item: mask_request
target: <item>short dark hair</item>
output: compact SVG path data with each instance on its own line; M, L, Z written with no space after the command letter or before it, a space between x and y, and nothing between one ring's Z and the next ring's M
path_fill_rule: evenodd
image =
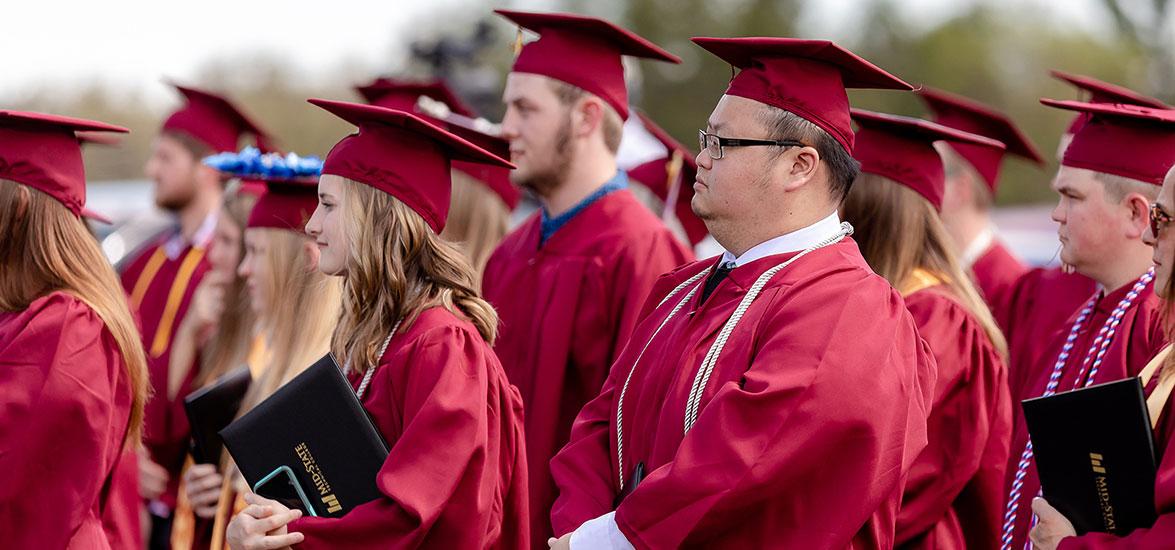
M781 140L798 140L814 148L829 169L829 193L839 203L846 197L860 170L860 164L841 144L822 128L791 112L772 106L764 105L760 112L760 119L769 131L768 139ZM777 154L781 154L786 149L780 148Z

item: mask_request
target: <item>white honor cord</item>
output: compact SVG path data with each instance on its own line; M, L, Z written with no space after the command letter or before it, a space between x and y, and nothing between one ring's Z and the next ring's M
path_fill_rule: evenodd
M400 327L402 320L398 320L395 324L387 337L383 343L377 356L376 364L369 366L362 379L359 386L356 391L357 398L361 401L374 374L378 367L378 363L382 358L392 338ZM349 356L344 367L344 372L348 374L351 372L351 358L353 355Z
M689 432L696 420L702 393L707 384L719 356L734 328L766 284L774 275L808 253L838 242L845 237L853 234L853 227L847 222L842 222L840 231L827 239L805 249L791 258L775 266L762 274L744 296L736 310L726 322L701 364L693 382L685 413L684 434ZM648 346L661 330L697 292L701 285L697 285L678 303L645 344L626 378L617 407L617 446L620 487L624 487L623 448L623 402L631 377ZM705 276L709 270L704 270L674 288L658 305L658 308L679 292Z

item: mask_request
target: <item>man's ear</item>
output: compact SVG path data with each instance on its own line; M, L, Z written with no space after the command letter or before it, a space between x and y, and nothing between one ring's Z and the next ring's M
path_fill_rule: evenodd
M222 189L226 181L217 170L197 160L195 166L195 177L196 181L200 186L205 187L217 186Z
M588 96L581 99L576 107L573 111L572 121L573 129L573 134L579 137L586 137L601 128L605 114L605 107L601 100L597 98Z
M810 182L815 178L820 166L820 154L814 147L801 147L788 150L776 160L776 169L782 170L785 183L784 191L793 191L802 187Z
M1144 195L1137 193L1128 193L1123 201L1123 205L1127 210L1129 217L1129 222L1127 228L1127 237L1133 240L1141 240L1147 230L1149 225L1150 202Z

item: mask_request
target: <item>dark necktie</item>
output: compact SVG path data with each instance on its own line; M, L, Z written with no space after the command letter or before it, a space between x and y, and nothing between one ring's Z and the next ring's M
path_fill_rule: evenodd
M735 262L730 261L721 264L713 271L707 279L704 286L701 301L704 303L707 298L716 288L721 281L726 278L729 273L735 268Z

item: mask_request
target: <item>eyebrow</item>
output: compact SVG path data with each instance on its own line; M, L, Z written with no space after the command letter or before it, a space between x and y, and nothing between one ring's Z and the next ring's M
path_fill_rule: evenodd
M708 119L707 124L707 128L715 131L716 132L720 130L725 127L724 123L720 121L716 122Z

